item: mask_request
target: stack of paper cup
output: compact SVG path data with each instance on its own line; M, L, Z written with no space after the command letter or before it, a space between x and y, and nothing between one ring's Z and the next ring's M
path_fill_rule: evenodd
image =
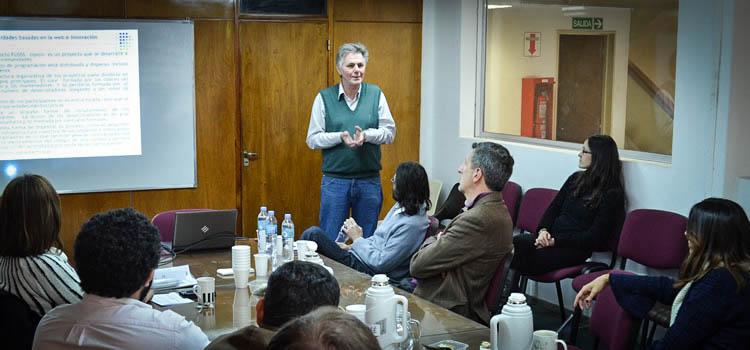
M233 304L233 328L241 328L250 325L252 322L252 312L250 302L249 292L247 288L242 289L236 289L235 292Z
M236 288L247 288L251 261L250 254L250 246L246 245L236 245L232 247L232 266Z

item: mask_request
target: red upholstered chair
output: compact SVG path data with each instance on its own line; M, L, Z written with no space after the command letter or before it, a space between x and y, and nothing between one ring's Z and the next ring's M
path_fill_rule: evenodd
M507 208L515 227L516 224L518 211L522 193L521 188L516 182L508 181L502 191L502 195Z
M214 209L179 209L175 210L171 210L162 212L155 215L152 219L152 224L159 230L161 237L161 242L172 242L173 238L174 230L175 214L178 212L193 212L210 211L214 211Z
M506 279L513 256L513 252L511 251L503 257L490 283L489 288L485 297L485 302L491 316L500 313L502 307L500 297L502 291L506 283Z
M610 287L606 287L598 295L593 307L592 314L590 321L590 327L591 331L595 337L595 342L593 348L597 349L600 341L604 342L609 350L628 350L634 348L638 325L638 321L619 306ZM568 344L568 350L580 349L578 347Z
M554 198L558 191L554 189L542 188L530 188L523 196L517 217L516 226L523 232L535 232L539 222L547 208Z
M642 265L656 269L678 269L688 252L687 241L684 236L687 220L685 216L667 211L648 209L638 209L630 212L624 222L618 246L617 253L622 259L620 263L620 270L624 270L628 259L632 260ZM609 269L582 275L573 279L572 287L577 293L586 284L601 275L613 271ZM573 318L570 343L575 343L576 333L580 317L580 310L575 311ZM644 332L648 323L644 322Z

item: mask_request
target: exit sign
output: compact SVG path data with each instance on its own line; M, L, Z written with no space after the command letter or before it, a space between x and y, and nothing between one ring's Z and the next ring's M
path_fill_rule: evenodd
M599 17L572 17L572 29L600 30L603 30L603 18Z

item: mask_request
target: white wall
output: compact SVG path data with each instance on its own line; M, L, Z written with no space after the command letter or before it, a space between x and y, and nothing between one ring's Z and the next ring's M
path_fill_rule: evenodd
M625 123L630 15L630 9L600 7L587 9L586 16L603 17L604 27L603 31L571 30L572 18L564 15L562 11L563 6L553 5L529 5L489 10L487 22L487 56L485 90L485 131L515 135L521 135L521 93L522 77L553 77L558 83L558 35L578 33L614 34L613 81L611 106L612 127L610 134L620 145L624 146L625 134ZM541 32L540 57L524 57L524 32ZM557 85L555 85L555 101L557 97Z
M720 45L732 32L722 31L724 14L731 13L734 3L730 0L719 1L681 0L679 12L675 121L672 163L659 163L624 159L624 169L630 209L649 208L668 210L686 215L693 204L711 195L723 195L723 188L713 188L715 178L724 179L725 169L716 166L724 164L724 153L715 154L715 140L727 140L727 128L717 128L717 124L727 124L728 117L726 104L720 105L730 91L718 88L729 76L717 74L728 59L722 60L722 55L731 54L731 50ZM473 136L475 110L477 9L479 1L425 0L424 5L423 22L422 101L420 159L432 177L444 181L444 195L458 179L456 169L470 149L471 143L479 140ZM577 168L577 151L502 141L517 161L511 179L520 184L524 190L535 187L559 188L567 177ZM542 298L556 302L553 285L543 285L539 292ZM564 286L568 307L572 302L572 288ZM740 57L733 57L736 62L748 62L746 47ZM629 263L627 269L646 273L644 268ZM748 148L744 147L745 157L733 158L728 162L746 161ZM732 118L732 124L738 120L746 126L746 118ZM746 98L735 103L748 103Z
M724 11L734 15L732 44L731 61L731 71L729 75L731 82L728 93L721 96L728 95L729 103L726 143L725 172L723 180L723 196L738 201L744 208L746 212L750 215L750 153L750 100L750 67L747 63L750 56L750 24L747 19L750 18L750 1L736 1L734 7ZM717 188L715 192L720 193L721 188Z

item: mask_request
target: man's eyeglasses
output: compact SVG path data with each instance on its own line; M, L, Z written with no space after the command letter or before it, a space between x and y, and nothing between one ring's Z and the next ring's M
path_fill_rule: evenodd
M588 151L584 149L583 150L582 148L581 153L586 154L591 154L591 151Z

